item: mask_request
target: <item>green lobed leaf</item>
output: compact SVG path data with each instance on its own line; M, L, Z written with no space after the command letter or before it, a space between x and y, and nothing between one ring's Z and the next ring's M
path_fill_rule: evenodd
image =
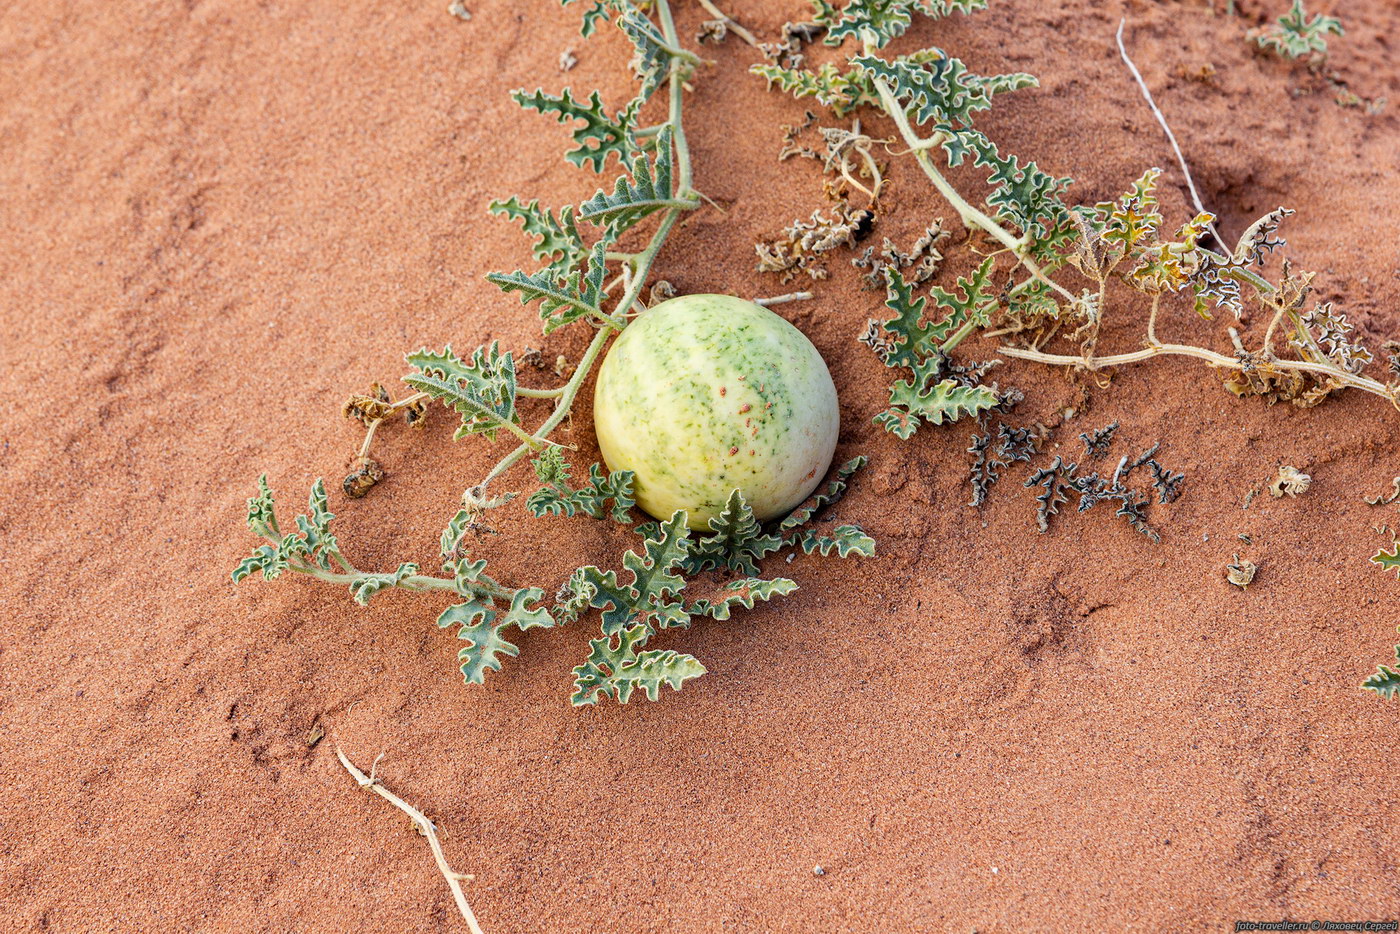
M949 57L939 49L928 49L918 61L906 58L887 61L874 56L855 56L851 62L868 75L885 81L896 99L904 105L915 123L922 126L928 124L943 132L953 132L971 127L973 114L990 108L993 95L1001 92L1039 86L1034 75L1023 73L982 76L972 73L960 59Z
M477 598L448 608L438 617L437 624L440 628L458 626L458 638L468 643L457 652L465 683L482 684L488 670L500 671L503 656L518 657L520 648L501 637L503 626L495 625L498 613L487 599Z
M557 217L548 210L539 206L538 199L522 204L516 196L507 199L491 201L488 207L490 213L520 221L526 234L532 236L532 251L536 259L551 263L549 267L562 276L576 266L589 252L578 230L572 206L562 208Z
M833 63L823 63L815 72L799 68L787 68L771 63L751 65L750 72L766 79L770 88L774 86L798 99L813 98L823 105L829 107L839 119L859 107L878 102L878 97L867 75L859 69L843 70Z
M1261 48L1290 59L1296 59L1311 52L1326 53L1328 35L1345 35L1339 18L1317 14L1309 20L1302 0L1293 0L1289 10L1280 17L1276 24L1260 32L1255 38L1256 44Z
M547 94L541 89L531 92L517 90L512 92L513 99L522 107L553 115L562 123L582 123L571 133L578 148L566 152L565 159L578 166L588 165L596 172L601 172L609 155L615 156L620 163L625 164L628 158L639 150L634 135L643 97L635 98L614 116L609 116L598 91L594 90L586 100L576 99L568 87L558 95Z
M448 344L441 353L422 349L407 356L406 361L418 371L403 377L403 381L416 390L427 393L461 415L462 422L453 439L459 439L478 432L494 442L498 430L504 425L516 423L516 377L514 360L510 352L500 353L496 341L489 348L481 347L466 361L459 359Z
M379 574L365 574L354 579L349 586L352 599L360 605L367 605L374 595L385 589L401 585L404 580L417 574L419 569L417 564L403 562L394 572Z
M275 512L275 501L263 475L259 480L259 493L248 500L248 522L250 529L274 543L259 546L252 554L241 561L232 573L233 583L239 583L255 572L261 572L267 581L276 578L294 562L330 571L333 561L343 561L336 538L328 528L335 515L329 512L327 497L323 481L319 477L312 485L309 497L308 513L297 516L295 521L298 531L281 535Z
M914 367L914 378L898 381L891 387L891 407L874 418L877 423L903 440L911 437L923 421L938 425L966 416L975 416L999 403L999 397L995 391L985 386L966 386L953 379L933 380L942 367L939 360L932 358Z
M839 502L845 494L851 477L868 462L866 456L860 455L845 462L838 470L824 491L812 495L784 518L778 525L780 531L787 532L807 523L822 509Z
M633 44L634 50L631 66L640 83L639 99L645 101L666 79L670 72L673 55L660 31L645 15L629 4L626 10L616 21L621 30Z
M739 489L731 492L724 508L708 522L711 532L694 540L684 565L685 573L694 574L709 568L723 567L748 575L758 574L758 560L782 546L781 536L765 533Z
M619 523L631 524L630 510L635 504L633 493L634 474L630 471L618 471L606 474L597 463L590 465L588 484L575 490L569 482L571 469L559 448L550 447L532 461L537 477L545 484L527 499L526 505L532 516L557 515L572 516L581 513L595 519L611 518ZM606 505L610 499L613 504L610 510Z
M606 250L612 238L606 237L593 246L586 263L563 270L557 263L532 275L519 270L512 273L489 273L486 278L506 293L519 292L522 305L539 300L545 334L589 315L605 321L607 317L601 306L606 265Z
M855 555L862 557L874 557L876 545L874 539L857 526L851 525L843 525L834 529L830 536L821 535L809 529L794 533L789 540L803 549L806 554L817 552L824 556L829 556L834 551L843 558Z
M1390 699L1400 695L1400 671L1383 664L1377 666L1377 672L1368 678L1363 683L1362 687L1375 693L1385 699ZM1397 658L1400 658L1400 646L1397 646Z
M604 572L595 566L578 567L565 586L565 599L561 601L563 613L576 615L586 605L602 610L602 629L605 635L616 634L635 621L661 628L688 627L689 619L681 602L673 597L684 590L685 580L672 572L687 556L689 547L686 513L680 509L667 522L658 526L655 533L644 540L642 555L630 550L623 557L624 569L633 575L630 583L622 584L613 570Z
M1390 551L1380 550L1370 560L1386 570L1395 571L1400 577L1400 542L1394 542Z
M532 628L554 626L555 622L548 610L541 607L530 608L529 604L538 602L544 595L539 588L522 588L512 593L510 605L503 615L490 594L471 594L465 602L451 606L439 616L437 623L440 628L458 626L458 638L468 643L458 651L460 668L467 683L482 684L488 670L500 670L503 656L518 657L520 649L501 635L507 627L513 626L522 631ZM463 575L474 581L494 582L480 572L485 565L484 561L464 563ZM459 587L465 597L469 591Z
M605 228L609 239L613 239L648 215L665 207L690 204L693 200L685 200L672 195L673 155L673 132L669 124L657 134L654 162L644 151L634 156L629 167L629 174L617 178L611 195L601 189L579 207L578 217Z
M716 620L728 620L734 608L740 606L751 610L757 601L767 601L776 596L785 596L797 590L798 586L794 581L784 578L770 579L745 578L725 584L714 598L698 600L687 608L687 612L696 616L708 616Z
M704 674L706 670L694 657L670 650L638 651L645 645L651 634L647 626L639 624L590 642L590 652L585 662L574 669L575 689L570 701L575 706L592 705L602 697L612 697L620 703L627 703L636 689L640 688L651 701L658 699L661 686L666 683L678 691L684 681Z
M619 11L626 5L625 0L588 0L588 8L584 11L580 32L583 37L587 38L593 35L599 24L610 21L613 14ZM567 7L578 0L561 0L561 6Z

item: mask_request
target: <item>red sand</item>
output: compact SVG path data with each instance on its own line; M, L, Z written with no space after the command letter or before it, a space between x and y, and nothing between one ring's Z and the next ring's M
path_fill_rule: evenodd
M1396 709L1357 687L1394 644L1400 583L1368 563L1384 513L1361 503L1399 472L1400 414L1355 393L1308 412L1233 399L1202 366L1162 360L1121 371L1054 440L1077 455L1076 433L1112 421L1189 478L1181 501L1153 512L1165 540L1154 546L1104 511L1062 516L1041 536L1016 472L980 513L965 507L968 428L928 429L903 444L870 423L891 376L855 338L879 302L844 264L811 302L782 307L830 360L846 419L839 455L873 459L837 513L877 536L880 557L861 563L802 557L785 567L803 588L774 606L666 638L712 672L661 702L571 710L567 682L597 622L524 636L522 657L473 690L453 673L454 639L432 626L443 600L396 592L361 610L341 591L304 579L230 586L229 569L254 543L242 528L243 502L264 470L286 504L300 505L314 477L339 478L359 438L337 413L346 393L401 374L403 352L425 344L541 346L536 319L481 278L528 261L518 230L484 215L488 198L514 192L577 203L598 181L558 158L566 133L508 101L511 87L600 87L612 102L629 93L621 38L577 39L575 11L478 0L463 23L434 3L336 4L193 0L136 4L17 3L0 21L0 387L8 404L0 431L0 606L0 912L15 931L459 931L461 925L425 845L398 813L357 789L332 756L337 743L403 796L433 815L488 934L541 931L1225 931L1232 918L1393 918L1398 903ZM1077 181L1078 201L1115 196L1148 165L1161 164L1169 219L1188 212L1171 152L1111 45L1118 17L1229 236L1278 203L1300 210L1284 227L1292 254L1377 344L1400 331L1396 236L1399 13L1384 0L1321 5L1346 19L1331 64L1359 95L1392 100L1378 116L1339 107L1306 68L1252 56L1242 35L1284 3L1243 2L1243 18L1214 17L1203 3L1001 2L986 14L918 27L914 39L959 51L975 69L1037 71L1044 87L1007 96L983 125L1009 148ZM670 241L656 271L683 291L781 292L753 271L752 243L823 203L812 165L774 162L780 129L804 110L744 73L753 51L730 38L688 110L698 185L728 211L702 210ZM501 449L448 439L451 420L439 408L422 436L386 431L378 447L391 479L356 504L332 493L347 551L364 568L432 559L443 518ZM631 533L583 520L525 520L511 508L490 547L499 577L552 588L579 561L615 564ZM944 208L902 159L883 233L905 240ZM1060 372L1009 364L1000 378L1027 390L1027 421L1080 398ZM1299 500L1241 499L1284 461L1312 473L1314 488ZM806 8L787 0L730 9L764 37ZM1221 346L1225 329L1177 310L1162 327ZM1237 550L1263 566L1247 593L1225 584L1221 570ZM1124 307L1099 351L1132 350L1142 330ZM578 357L581 336L565 332L542 346ZM573 435L592 454L585 404ZM567 77L556 66L565 46L581 60ZM1211 62L1212 83L1180 77Z

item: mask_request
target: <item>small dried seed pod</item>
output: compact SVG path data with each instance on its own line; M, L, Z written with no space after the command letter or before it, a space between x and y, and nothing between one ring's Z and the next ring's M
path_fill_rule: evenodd
M371 488L384 478L385 472L377 462L369 458L360 458L359 467L345 477L342 486L345 496L352 498L361 498L367 494Z
M1233 562L1226 567L1226 577L1228 582L1242 589L1246 588L1254 579L1258 569L1257 565L1246 560L1241 560L1237 552L1233 558Z

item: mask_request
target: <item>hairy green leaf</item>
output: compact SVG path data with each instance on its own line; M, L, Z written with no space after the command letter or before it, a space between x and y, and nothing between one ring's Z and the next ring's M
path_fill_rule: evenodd
M1341 36L1345 33L1339 18L1317 14L1308 20L1303 0L1293 0L1290 9L1280 17L1275 24L1259 32L1255 37L1256 44L1263 49L1289 59L1297 59L1311 52L1323 53L1327 51L1327 35Z
M689 546L685 511L677 511L670 520L657 527L657 532L643 542L643 555L629 550L623 557L623 568L633 576L629 584L620 584L615 571L604 572L595 566L579 567L565 586L565 599L561 601L567 613L589 605L602 611L602 629L605 635L616 634L634 621L661 628L688 627L689 619L681 602L673 597L683 591L686 582L672 571L687 557Z
M931 358L914 367L914 378L898 381L891 387L891 407L875 417L875 422L902 439L911 437L923 421L938 425L966 416L975 416L998 404L999 398L994 390L985 386L966 386L953 379L936 380L936 374L942 370L941 360Z
M458 626L458 638L468 643L457 652L465 682L473 684L483 683L487 670L500 670L503 656L517 657L520 649L501 635L507 627L514 626L519 630L556 625L553 618L545 608L530 608L529 604L536 603L544 596L539 588L522 588L511 595L510 604L503 615L492 595L481 593L471 594L466 601L450 607L439 616L437 623L440 628ZM465 575L476 581L491 581L480 573L485 564L485 560L466 564Z
M640 83L639 100L645 101L666 79L670 72L673 54L660 31L645 15L629 4L627 9L617 20L618 26L635 47L631 65Z
M478 432L494 442L498 428L516 423L516 378L514 361L510 352L501 353L495 341L489 348L481 347L466 361L459 359L448 344L441 353L423 349L407 356L407 362L418 371L403 377L404 382L416 390L427 393L461 415L462 423L453 438L459 439Z
M612 697L620 703L627 703L634 691L640 688L651 701L658 699L661 686L666 683L678 691L684 681L704 674L706 670L694 657L670 650L640 651L652 634L647 626L638 624L590 642L590 652L585 662L574 669L575 689L571 699L573 706L593 705L602 697Z
M562 208L557 217L548 210L539 206L538 199L523 204L516 196L507 199L491 201L487 209L493 214L520 221L526 234L532 237L532 251L536 259L548 262L557 275L565 275L589 253L578 230L572 206Z
M610 154L623 164L638 148L633 135L643 98L635 98L614 116L609 116L596 89L586 100L575 99L570 89L565 88L560 95L547 94L541 89L531 92L516 89L511 95L520 106L546 114L554 114L561 123L582 123L573 130L573 138L578 147L566 153L565 158L579 167L587 164L596 172L601 172Z
M666 207L690 205L693 201L672 196L673 154L673 132L668 125L657 134L655 160L640 152L632 159L628 174L617 178L612 194L600 190L579 207L579 218L604 227L612 240L651 213Z
M974 113L990 108L994 94L1006 91L1038 86L1038 80L1030 74L1014 73L990 76L980 76L970 72L962 61L948 56L939 49L929 49L919 60L903 59L888 61L872 56L856 56L851 62L870 76L880 78L888 84L895 98L904 105L917 125L931 124L937 131L952 132L970 127Z
M838 502L844 497L851 477L867 463L867 457L860 455L845 462L838 470L824 491L814 494L802 503L778 524L779 531L788 532L809 522L817 512Z
M545 484L527 500L526 507L536 517L547 515L563 515L571 517L579 512L598 520L609 516L615 521L626 524L631 522L630 510L635 504L632 491L634 475L632 471L618 471L606 475L597 463L590 465L588 484L576 490L570 484L570 467L559 448L551 447L542 452L533 462L537 477ZM612 501L611 509L606 508L608 499Z
M585 38L592 36L600 23L609 21L614 13L622 9L624 5L623 0L587 0L588 6L584 13L580 33ZM561 5L566 7L578 0L561 0Z
M797 584L790 579L778 578L767 580L752 578L745 578L726 583L713 598L698 600L687 608L687 612L696 616L708 616L717 620L726 620L730 618L733 609L740 606L751 610L757 601L767 601L776 596L785 596L797 590Z
M750 72L766 79L771 87L775 86L799 99L813 98L823 105L829 107L839 119L859 107L877 102L878 97L867 75L859 69L843 70L833 63L825 63L815 71L796 68L787 68L777 64L763 63L751 66Z
M854 554L863 557L873 557L875 553L875 540L856 525L842 525L834 529L830 535L821 535L812 530L803 530L793 534L790 540L808 554L819 552L824 556L830 556L834 550L840 557L848 557Z
M711 533L694 540L685 563L685 571L692 574L710 568L724 567L748 575L758 574L758 561L782 546L781 536L765 533L739 489L734 489L731 493L723 510L709 521Z
M331 570L333 561L343 563L338 543L328 527L335 516L329 512L324 482L319 477L311 487L307 513L296 517L295 523L299 531L279 536L280 529L275 513L275 501L264 476L259 478L259 493L248 500L247 518L250 529L274 543L259 546L252 555L242 560L232 573L233 583L239 583L255 572L261 572L266 580L274 579L294 563L323 570Z
M600 320L607 320L608 316L602 309L603 283L606 271L606 251L611 239L606 237L595 244L588 256L586 265L577 265L566 271L556 264L532 275L519 270L512 273L489 273L486 278L506 293L519 292L522 305L539 300L545 335L578 319L591 315Z

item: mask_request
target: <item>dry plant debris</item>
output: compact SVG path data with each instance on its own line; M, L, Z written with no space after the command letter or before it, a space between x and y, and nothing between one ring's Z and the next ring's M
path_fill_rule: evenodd
M1226 577L1229 583L1241 589L1246 589L1253 582L1258 570L1258 566L1250 561L1241 559L1237 553L1233 557L1232 563L1226 566Z
M1285 465L1280 467L1275 477L1270 483L1268 487L1271 496L1278 498L1285 496L1296 497L1306 492L1311 485L1311 477L1292 466Z

